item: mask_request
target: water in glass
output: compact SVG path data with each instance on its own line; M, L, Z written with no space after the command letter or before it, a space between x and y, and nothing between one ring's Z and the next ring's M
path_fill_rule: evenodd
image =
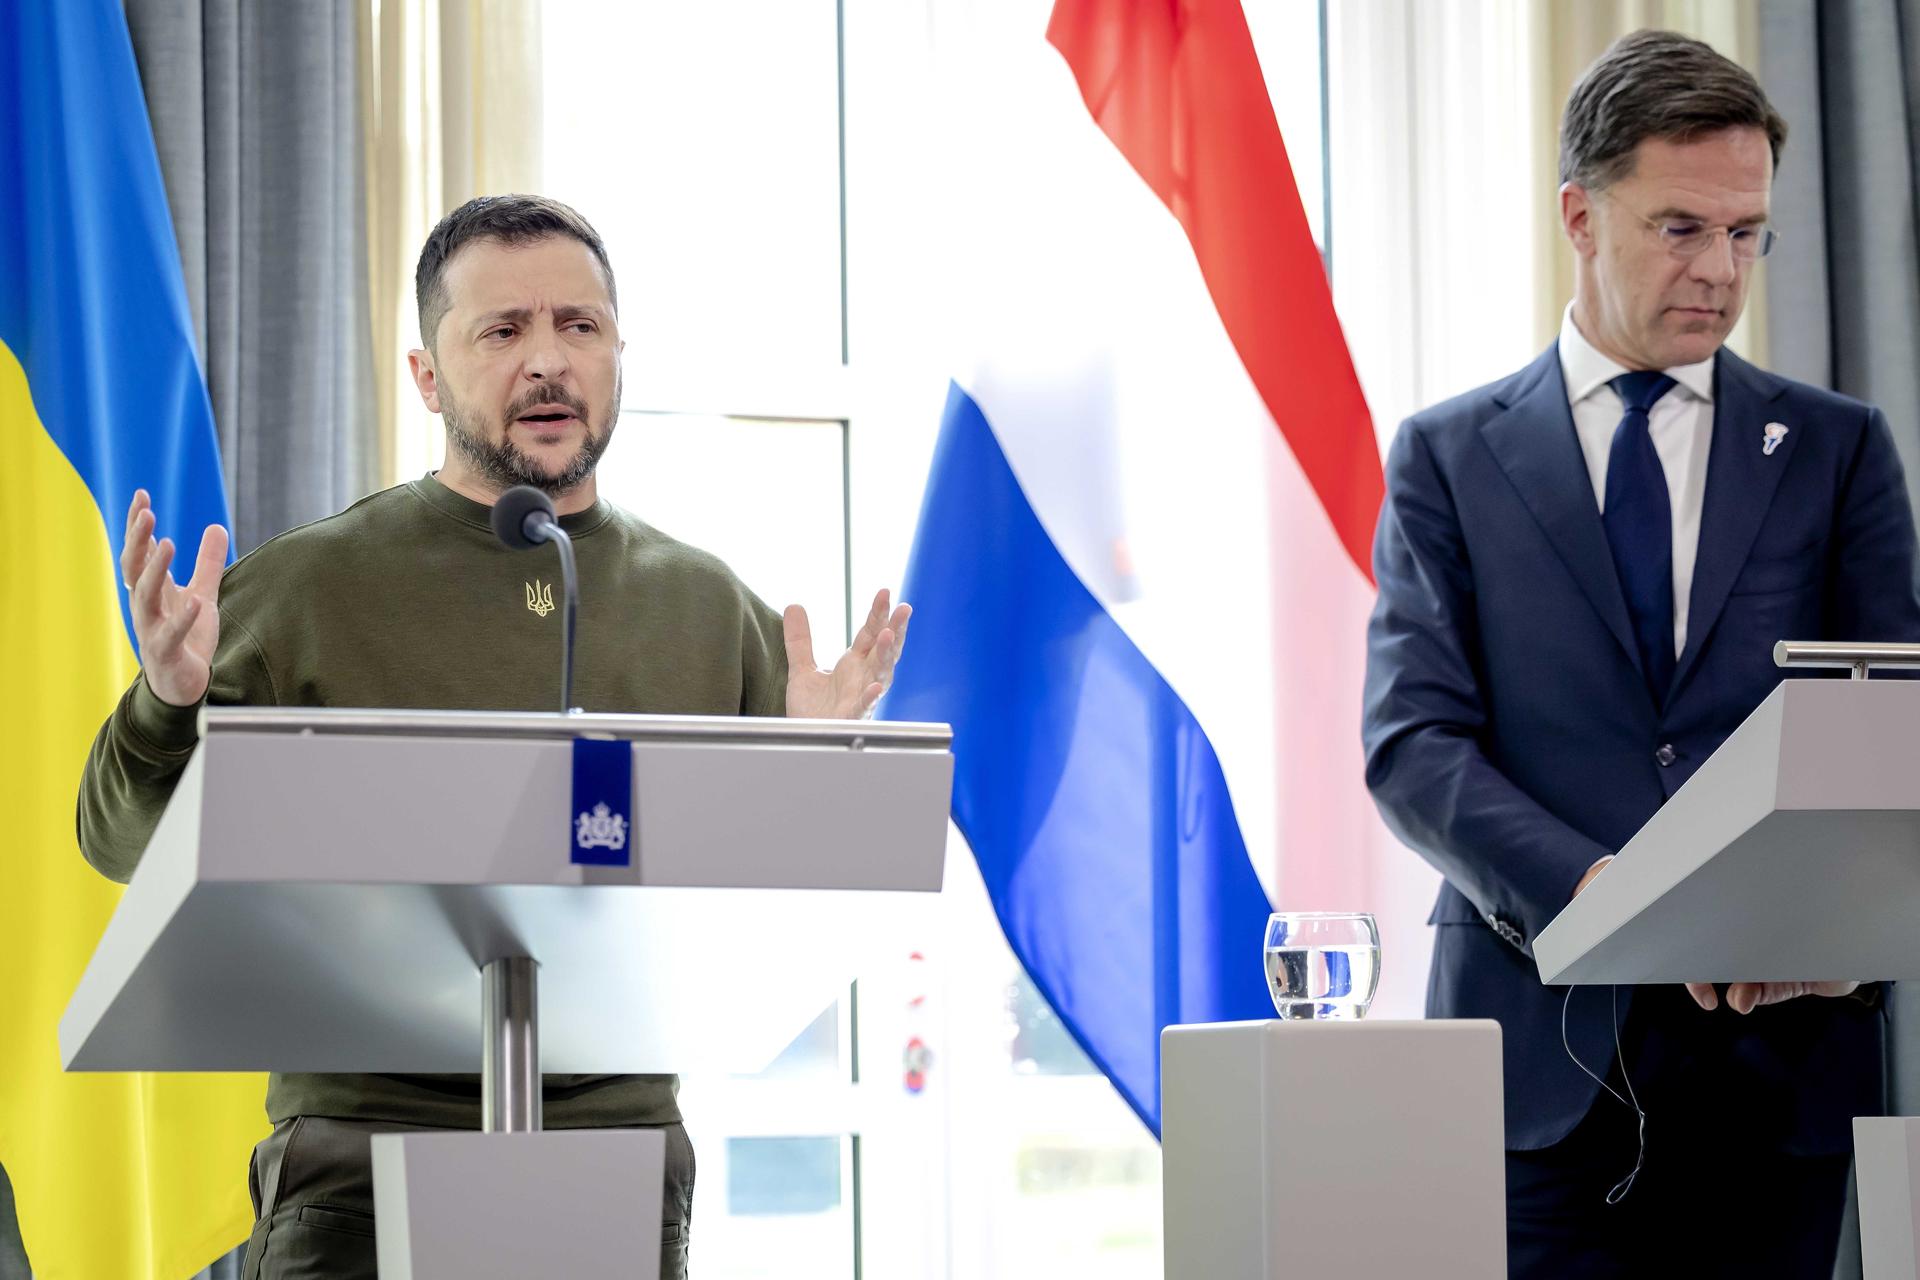
M1371 916L1363 913L1276 913L1270 918L1265 945L1265 972L1276 1011L1281 1019L1357 1019L1364 1016L1377 988L1379 954L1377 929Z

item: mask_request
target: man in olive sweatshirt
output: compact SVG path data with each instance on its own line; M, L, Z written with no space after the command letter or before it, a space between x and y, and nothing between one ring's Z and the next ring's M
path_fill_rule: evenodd
M477 198L446 216L427 239L415 278L424 348L410 353L410 370L427 409L442 415L449 445L443 468L267 542L226 571L227 532L207 529L189 582L175 585L170 540L153 540L154 516L144 490L132 501L121 564L144 668L99 733L86 766L77 809L81 849L111 879L128 880L195 745L199 704L537 710L552 706L560 611L531 607L524 561L497 543L488 508L510 486L529 483L549 493L577 551L581 594L574 700L588 711L851 718L867 715L891 679L910 613L880 592L853 646L829 672L816 667L805 610L774 614L716 558L665 536L597 495L594 471L618 420L622 352L613 274L598 234L571 208L538 196ZM479 1080L470 1076L273 1074L265 1101L274 1132L256 1148L249 1177L258 1221L248 1242L244 1276L375 1277L370 1135L419 1127L479 1128ZM547 1127L656 1126L668 1138L660 1276L685 1277L694 1166L670 1076L546 1076L543 1114Z

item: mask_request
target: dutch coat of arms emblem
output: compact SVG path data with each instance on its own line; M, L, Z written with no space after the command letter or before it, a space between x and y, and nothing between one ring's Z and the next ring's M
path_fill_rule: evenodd
M612 813L607 803L597 803L590 813L580 813L576 819L576 846L581 849L604 848L617 852L625 848L628 823L624 817Z

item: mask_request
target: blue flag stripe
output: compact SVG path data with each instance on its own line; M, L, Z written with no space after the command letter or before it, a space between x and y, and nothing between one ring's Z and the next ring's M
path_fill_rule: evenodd
M202 527L229 521L215 427L193 339L180 261L127 26L119 0L0 1L0 225L0 337L25 369L37 416L98 503L116 556L124 540L125 514L136 487L154 493L159 536L173 537L189 570Z
M1159 1133L1159 1032L1168 1024L1271 1017L1260 948L1270 905L1249 860L1214 748L1182 701L1068 566L1040 524L979 406L957 385L951 388L903 595L916 605L912 660L901 665L885 711L890 718L951 721L955 731L954 817L971 846L1011 948L1075 1039L1152 1131Z

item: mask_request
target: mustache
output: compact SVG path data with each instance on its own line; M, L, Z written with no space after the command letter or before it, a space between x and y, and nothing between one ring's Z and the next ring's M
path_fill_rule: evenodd
M514 421L538 405L554 404L563 405L577 418L584 422L588 421L587 406L579 397L561 388L534 389L516 399L506 412L505 417L508 422Z

